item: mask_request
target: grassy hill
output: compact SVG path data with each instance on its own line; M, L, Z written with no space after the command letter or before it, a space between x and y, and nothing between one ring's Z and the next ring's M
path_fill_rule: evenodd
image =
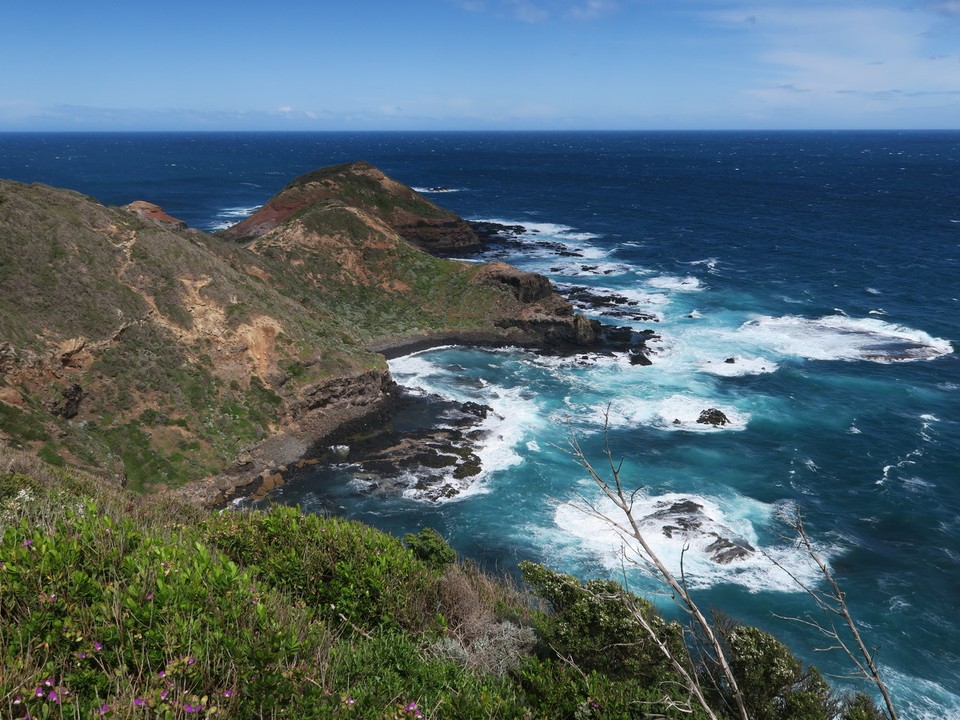
M374 351L437 337L525 344L592 342L596 331L539 278L502 265L471 265L438 258L405 240L396 228L420 226L436 231L465 224L363 162L311 174L295 181L264 208L290 207L290 193L297 195L296 207L250 241L237 242L191 230L143 203L112 209L78 193L0 180L0 443L29 450L52 463L99 469L136 489L175 486L229 469L253 478L263 467L241 461L257 443L282 436L296 439L285 454L295 455L341 423L370 413L390 397L392 385L383 357Z

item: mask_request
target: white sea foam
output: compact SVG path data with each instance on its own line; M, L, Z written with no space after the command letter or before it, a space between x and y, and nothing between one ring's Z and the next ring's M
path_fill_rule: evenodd
M413 187L412 189L416 192L422 194L441 194L461 192L463 188L439 187Z
M480 475L459 480L449 476L444 482L456 488L459 493L448 500L458 500L487 491L486 480L491 474L522 463L523 458L516 449L525 445L531 433L544 423L543 415L534 399L522 388L508 388L489 383L463 382L456 373L452 373L439 363L428 357L427 351L392 359L389 364L395 379L406 388L418 393L435 395L459 402L480 402L493 408L476 428L482 433L473 447L482 467ZM420 500L426 493L410 488L404 494L409 497Z
M661 430L699 432L739 431L746 429L750 415L731 406L707 399L683 394L674 394L663 398L635 398L614 400L609 407L609 419L605 420L608 414L608 406L604 404L595 405L580 412L575 411L574 416L591 423L595 427L602 427L607 421L612 428L625 428L641 426L651 426ZM728 424L717 426L697 422L702 412L709 409L718 409L728 418Z
M544 240L567 240L577 242L588 241L602 236L593 233L577 231L574 227L561 224L536 222L525 220L518 221L499 218L476 218L476 222L487 222L507 226L522 226L526 231L521 237Z
M692 276L680 277L665 275L661 275L646 280L647 284L656 288L674 291L689 292L695 292L703 290L702 284L697 278Z
M209 230L214 231L226 229L256 212L262 206L258 205L257 206L224 208L216 214L216 220L210 224Z
M723 377L732 377L763 374L776 372L779 368L776 362L762 357L738 356L731 357L735 362L704 362L699 366L701 371Z
M871 318L858 319L839 315L811 318L790 315L778 317L761 316L744 323L736 333L742 338L784 355L792 355L815 360L838 360L849 361L862 360L883 363L932 359L953 352L949 340L933 337L922 331Z
M820 578L819 571L809 558L792 543L760 545L757 529L777 521L775 506L740 496L725 500L693 494L666 493L661 495L640 494L635 498L633 512L646 542L669 570L679 577L682 562L684 576L692 589L700 589L722 583L735 583L753 592L768 591L802 592L787 572L777 567L777 562L806 584L815 585ZM623 560L644 565L637 553L635 540L624 538L604 519L585 512L581 503L558 505L553 520L559 529L578 540L582 548L598 559L610 573L619 573ZM654 516L677 503L695 502L701 509L695 517L701 526L692 532L677 527L675 516ZM748 544L754 551L724 564L714 560L716 549L709 546L720 536L738 544ZM585 498L603 515L618 520L623 519L612 502L590 490L589 482L582 485ZM817 551L826 559L837 552L831 548L817 547Z
M610 276L620 276L634 272L634 268L628 264L603 262L598 263L584 262L582 259L576 262L569 262L562 264L554 264L555 268L550 271L552 275L563 277ZM583 257L586 259L586 252Z
M893 696L897 699L898 711L901 717L910 720L957 720L960 716L960 695L952 692L932 681L905 673L885 665L880 665L879 670Z
M880 290L870 287L866 287L865 290L868 293L872 295L878 295L882 294Z
M704 259L693 261L688 262L687 264L695 266L706 266L709 271L712 271L716 269L718 263L718 259L712 257Z

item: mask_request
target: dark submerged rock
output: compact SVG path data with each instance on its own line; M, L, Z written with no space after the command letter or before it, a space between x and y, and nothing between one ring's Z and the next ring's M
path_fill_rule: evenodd
M716 408L712 408L701 411L696 423L703 424L709 424L715 426L727 425L730 422L726 415L720 410Z
M712 561L721 564L726 564L749 557L757 551L748 542L738 537L727 528L715 524L703 511L703 506L690 498L670 503L661 503L656 511L644 517L642 522L646 524L651 523L659 525L664 536L672 539L676 533L690 540L701 539L711 541L703 547Z

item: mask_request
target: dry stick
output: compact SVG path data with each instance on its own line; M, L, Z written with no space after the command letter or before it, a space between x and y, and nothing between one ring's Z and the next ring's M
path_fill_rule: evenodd
M855 652L848 647L832 624L829 630L815 621L796 618L787 618L813 627L836 642L837 646L824 649L842 649L854 664L861 676L876 685L884 700L890 720L898 720L898 716L891 697L880 676L874 660L874 654L867 648L845 601L845 595L825 562L815 551L805 530L799 510L797 510L795 522L793 526L806 553L815 563L831 589L831 593L822 593L807 586L790 571L772 557L767 557L810 596L824 613L836 615L843 619L863 661L858 660Z
M653 565L667 584L682 601L683 606L694 618L697 624L702 630L716 657L736 704L739 717L743 720L750 720L741 692L718 639L709 623L684 587L680 584L646 541L632 512L635 492L628 496L624 490L620 478L621 461L620 465L615 464L608 442L607 427L608 418L605 418L604 432L605 449L611 469L614 484L613 489L597 472L586 457L575 437L571 437L570 444L574 455L604 493L625 516L629 523L629 529L596 511L602 517L619 531L624 532L639 544L643 551L645 560ZM710 711L705 704L704 709Z

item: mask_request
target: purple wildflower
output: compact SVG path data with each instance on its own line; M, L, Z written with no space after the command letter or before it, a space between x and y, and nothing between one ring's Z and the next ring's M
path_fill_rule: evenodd
M33 541L29 539L25 539L22 543L22 546L26 547L30 547L33 545Z
M13 699L13 704L16 705L21 704L23 701L23 697L22 695L18 695Z
M110 710L110 706L107 704L103 704L100 709L99 714L104 715Z
M38 686L33 694L37 697L42 697L44 696L44 692L43 688Z
M134 698L133 702L136 707L141 707L144 705L144 701L142 698L136 697L138 698Z
M187 662L188 665L191 665L195 663L196 662L195 658L191 657L188 657L186 662Z
M202 706L199 705L195 706L188 703L184 703L184 711L188 714L192 714L198 712L202 710Z
M233 691L230 689L226 689L228 690L223 691L222 696L225 697L230 697L233 695Z
M166 672L162 670L158 672L158 677L163 678L166 676Z
M52 687L54 684L54 678L52 677L48 677L44 682L43 684L48 687Z
M50 690L47 696L47 699L55 703L60 704L60 697L55 690Z
M144 597L147 601L151 601L153 600L155 596L152 592L147 592Z
M76 657L81 660L86 658L87 654L86 653L78 652L77 654L76 652Z
M102 650L102 645L98 642L94 642L93 645L93 649L98 652Z
M161 701L162 700L166 700L169 694L169 691L165 689L160 694Z

